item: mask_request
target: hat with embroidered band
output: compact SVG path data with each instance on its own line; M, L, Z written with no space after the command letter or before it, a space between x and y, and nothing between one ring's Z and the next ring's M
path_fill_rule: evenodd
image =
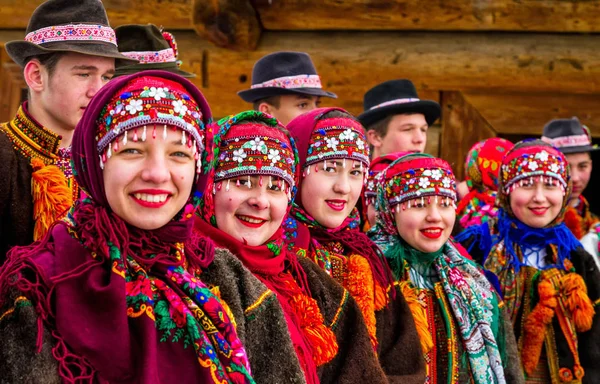
M309 55L302 52L276 52L265 56L258 60L253 67L252 78L252 84L250 89L238 92L238 95L245 101L251 103L261 99L277 95L294 94L300 94L333 98L337 98L337 94L323 90L320 78Z
M404 79L400 80L391 80L377 85L365 93L363 101L364 111L358 118L364 126L368 129L370 125L391 115L413 113L419 113L423 114L428 125L432 125L440 116L441 112L441 107L437 102L429 100L420 100L413 84L410 80Z
M176 42L174 36L168 32L162 31L156 26L152 24L142 25L134 24L118 26L115 30L116 36L119 43L119 51L124 55L140 62L136 64L122 66L120 61L117 62L118 67L115 73L115 77L152 69L168 71L187 78L192 78L197 75L184 71L180 69L180 61L177 60L178 56L178 51Z
M588 127L582 124L576 116L569 119L554 119L547 123L543 130L543 134L541 140L552 145L565 154L595 151L599 149L597 145L593 145L591 139L591 134Z
M137 62L121 54L118 50L115 32L109 25L106 12L100 0L48 0L36 8L30 19L24 40L7 42L5 47L8 55L23 68L28 57L57 52L73 52L88 55L120 59L130 62Z

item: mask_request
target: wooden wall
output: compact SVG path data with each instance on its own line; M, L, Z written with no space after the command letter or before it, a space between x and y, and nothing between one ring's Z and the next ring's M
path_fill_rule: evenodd
M600 96L600 23L600 0L576 1L538 0L499 0L484 2L477 0L434 1L412 0L185 0L147 0L143 2L123 0L103 0L113 26L135 22L149 22L164 26L176 36L184 69L196 73L195 84L204 92L216 117L250 108L235 93L250 86L252 67L257 59L271 52L282 50L306 51L310 54L326 88L338 94L338 100L323 99L324 105L338 105L355 114L362 112L362 99L364 92L379 82L397 78L411 78L418 89L421 98L436 100L442 104L442 117L430 131L427 151L451 161L461 178L464 156L472 144L485 137L508 134L539 135L545 123L552 118L577 116L592 129L594 135L600 138L600 114L596 111ZM13 39L22 39L30 16L41 0L0 0L0 44ZM20 73L4 52L0 52L0 119L5 120L12 114L22 95L23 82Z

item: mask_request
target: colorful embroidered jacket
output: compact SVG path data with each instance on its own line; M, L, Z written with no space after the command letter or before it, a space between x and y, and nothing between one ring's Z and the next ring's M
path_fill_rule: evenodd
M578 205L575 207L569 205L566 210L564 221L567 226L575 236L579 240L588 233L596 223L600 222L600 218L598 216L591 212L588 201L581 194L578 199Z
M326 248L327 264L330 268L323 268L314 254L310 258L303 257L307 253L306 249L294 245L294 250L299 256L299 260L313 260L315 266L319 266L350 292L363 316L372 341L376 348L380 364L390 383L422 384L425 376L425 365L421 355L418 336L409 308L402 294L398 290L392 300L386 302L386 297L384 291L378 292L379 286L374 283L372 273L368 263L363 256L357 255L344 256L340 244L329 244Z
M286 323L282 311L273 293L269 290L244 267L239 260L226 250L216 249L214 262L201 274L202 281L226 303L235 320L237 333L245 348L249 358L253 377L257 383L277 384L275 383L298 384L304 383L304 376L295 356L289 335L284 327L273 325ZM42 329L38 340L38 319L36 311L29 300L14 288L9 294L8 306L0 309L0 383L42 383L47 384L60 383L57 361L53 355L53 348L55 341L47 328ZM194 366L198 360L192 347L185 348L183 342L167 347L181 359L189 360L190 366ZM188 382L183 377L182 372L159 371L162 382ZM157 367L142 367L141 371L147 371L151 368L158 372ZM95 377L92 382L105 382Z
M0 124L0 266L9 248L16 245L27 245L43 236L51 224L70 208L72 204L79 196L79 190L73 177L70 162L70 148L60 149L60 137L38 123L29 115L25 103L19 109L14 119L9 122Z
M503 253L504 243L500 242L488 257L484 267L499 277L507 312L512 322L521 354L524 370L531 373L526 375L527 383L561 383L600 383L600 317L598 311L600 300L600 272L593 258L582 248L572 251L569 258L564 260L565 270L552 267L536 268L524 265L516 273L513 267L507 268ZM588 296L593 308L584 312L585 306L579 303ZM556 252L551 246L546 252L545 260L551 261L551 256Z

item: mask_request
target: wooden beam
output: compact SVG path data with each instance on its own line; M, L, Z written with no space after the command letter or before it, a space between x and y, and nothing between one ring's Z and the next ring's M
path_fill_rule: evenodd
M191 18L191 6L192 0L149 0L141 1L119 0L103 0L111 26L115 27L123 24L152 23L163 27L167 30L186 29L192 29ZM0 27L8 29L25 29L35 8L46 0L2 0L0 16Z
M475 143L486 138L495 137L496 133L494 129L471 104L469 104L460 92L451 91L442 93L442 125L440 153L440 157L444 159L450 163L458 180L464 179L464 163L468 152Z
M255 0L254 3L265 29L270 30L433 30L458 31L527 31L550 32L600 32L600 26L597 21L600 17L600 1L567 1L545 0L528 1L500 0L489 1L473 0L433 1L415 0L360 0L350 1L328 0Z
M435 1L409 0L252 0L265 29L270 30L436 30L457 31L527 31L550 32L600 32L600 0L573 1L541 0L532 1L498 0L491 1L469 0ZM181 29L192 29L191 14L193 0L149 0L141 1L119 0L103 0L112 26L133 23L153 23L168 30ZM0 21L2 28L25 29L33 10L44 0L3 0ZM201 0L208 8L214 1Z
M192 7L192 24L196 32L201 36L212 42L219 47L237 50L254 50L258 43L261 33L261 26L256 13L251 3L247 0L216 0L212 1L200 0L194 0Z
M554 118L568 118L576 116L589 127L594 137L600 137L600 111L598 107L600 103L600 94L590 95L578 95L563 93L558 94L554 93L492 93L482 91L478 92L467 92L463 94L466 101L479 111L484 118L490 123L499 134L540 136L546 123Z

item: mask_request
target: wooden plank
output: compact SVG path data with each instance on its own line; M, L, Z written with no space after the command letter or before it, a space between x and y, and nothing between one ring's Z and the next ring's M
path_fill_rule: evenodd
M492 1L470 0L437 1L409 0L252 0L253 5L259 13L264 28L268 30L435 30L458 31L530 31L553 32L600 32L600 0L577 1L573 0L496 0ZM131 23L152 23L170 29L192 29L191 19L192 0L151 0L139 1L117 0L103 0L112 26ZM2 0L0 24L3 28L25 28L33 11L44 0ZM198 0L209 6L214 1Z
M600 137L600 111L598 107L600 103L600 94L590 95L579 95L563 93L559 94L551 93L492 93L484 91L464 93L464 97L494 128L498 133L540 136L545 124L552 119L559 118L568 118L576 116L589 127L594 137Z
M152 23L163 27L168 30L185 29L191 29L192 25L190 20L192 0L149 0L141 1L119 0L103 0L111 26L115 27L123 24L142 23ZM25 29L35 8L44 2L44 0L2 0L0 16L0 27L8 29Z
M218 0L214 1L198 0L194 0L192 7L192 25L197 33L220 47L237 50L254 50L258 43L262 30L261 26L256 13L251 3L247 0Z
M486 89L490 91L600 93L600 36L543 35L503 34L498 35L472 34L405 33L356 33L264 32L257 50L252 52L237 52L217 48L189 33L176 33L184 69L190 69L198 75L195 81L205 93L217 116L250 107L235 95L237 91L249 88L253 64L261 57L271 52L293 48L310 54L321 77L324 88L338 94L338 100L323 99L323 105L338 105L356 114L362 112L362 99L365 92L376 84L390 79L411 78L420 91Z
M0 65L0 82L2 86L0 89L0 123L12 119L22 101L23 90L27 87L23 77L22 69L16 64L12 62L5 62Z
M442 127L441 138L440 157L444 159L450 163L458 180L464 179L464 163L468 152L475 143L486 138L493 137L497 135L494 129L471 104L470 105L459 91L442 92Z

